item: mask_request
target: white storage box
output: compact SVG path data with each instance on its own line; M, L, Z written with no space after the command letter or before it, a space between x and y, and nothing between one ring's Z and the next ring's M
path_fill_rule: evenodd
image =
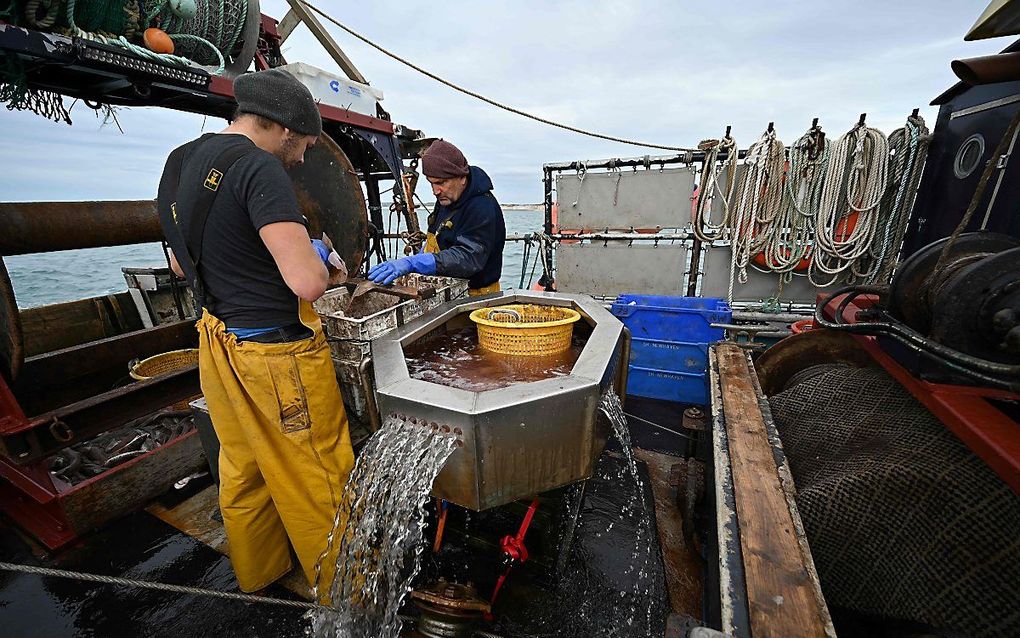
M373 117L377 116L376 104L384 98L382 92L369 86L346 79L305 63L296 62L279 67L291 73L309 89L315 99L329 105Z

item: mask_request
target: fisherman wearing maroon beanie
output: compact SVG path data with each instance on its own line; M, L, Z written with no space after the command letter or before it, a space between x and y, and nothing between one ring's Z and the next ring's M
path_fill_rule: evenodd
M436 206L429 218L428 235L424 252L373 266L368 275L373 282L389 285L399 277L412 272L428 275L436 274L469 279L469 293L473 296L499 291L499 281L502 269L502 255L506 233L502 211L492 192L493 185L489 177L481 168L469 165L463 154L454 144L438 139L422 154L422 171L430 183L436 200Z

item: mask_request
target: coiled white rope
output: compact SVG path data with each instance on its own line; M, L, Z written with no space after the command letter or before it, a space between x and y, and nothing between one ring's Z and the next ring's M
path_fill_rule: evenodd
M881 218L879 223L882 230L880 240L873 244L869 255L876 263L869 276L864 278L864 283L870 285L889 283L896 262L898 252L904 237L922 172L931 135L922 117L911 115L904 126L890 134L889 141L892 165L890 172L890 184L880 210Z
M744 163L744 173L737 192L733 218L731 240L731 261L728 300L732 302L735 279L744 285L747 281L747 268L753 255L761 251L769 240L768 233L772 229L783 201L783 177L785 165L785 148L773 130L769 130L754 144L748 149Z
M833 284L844 272L861 278L870 274L857 268L857 262L869 254L878 229L879 208L888 186L889 144L884 134L877 129L858 124L839 139L835 146L826 172L816 225L814 253L809 270L809 278L816 287L823 287ZM853 212L858 214L852 230L847 229ZM829 281L820 280L821 276L829 276Z
M705 151L697 193L697 203L692 212L692 229L696 237L703 242L711 243L726 236L730 232L731 205L737 184L736 174L739 154L736 141L728 135L721 140L707 140L699 144L699 148ZM716 199L722 203L723 218L717 223L712 222L712 206ZM726 159L719 163L718 158L722 153L726 153Z
M789 162L785 180L783 203L778 216L765 234L767 241L763 251L766 269L780 274L788 283L803 259L809 257L814 239L815 223L822 193L822 189L831 151L831 142L821 134L820 129L813 127L789 147Z

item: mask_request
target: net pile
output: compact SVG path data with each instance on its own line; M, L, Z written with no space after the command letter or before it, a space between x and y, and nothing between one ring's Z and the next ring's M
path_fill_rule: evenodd
M883 370L842 367L808 379L770 398L771 409L797 488L797 502L828 605L983 636L1020 636L1020 511L1020 498L960 441Z

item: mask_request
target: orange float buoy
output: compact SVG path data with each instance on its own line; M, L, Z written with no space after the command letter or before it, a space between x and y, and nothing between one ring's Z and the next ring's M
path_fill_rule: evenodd
M167 33L157 28L147 28L143 34L143 40L145 47L154 52L162 54L172 54L174 51L174 43Z

